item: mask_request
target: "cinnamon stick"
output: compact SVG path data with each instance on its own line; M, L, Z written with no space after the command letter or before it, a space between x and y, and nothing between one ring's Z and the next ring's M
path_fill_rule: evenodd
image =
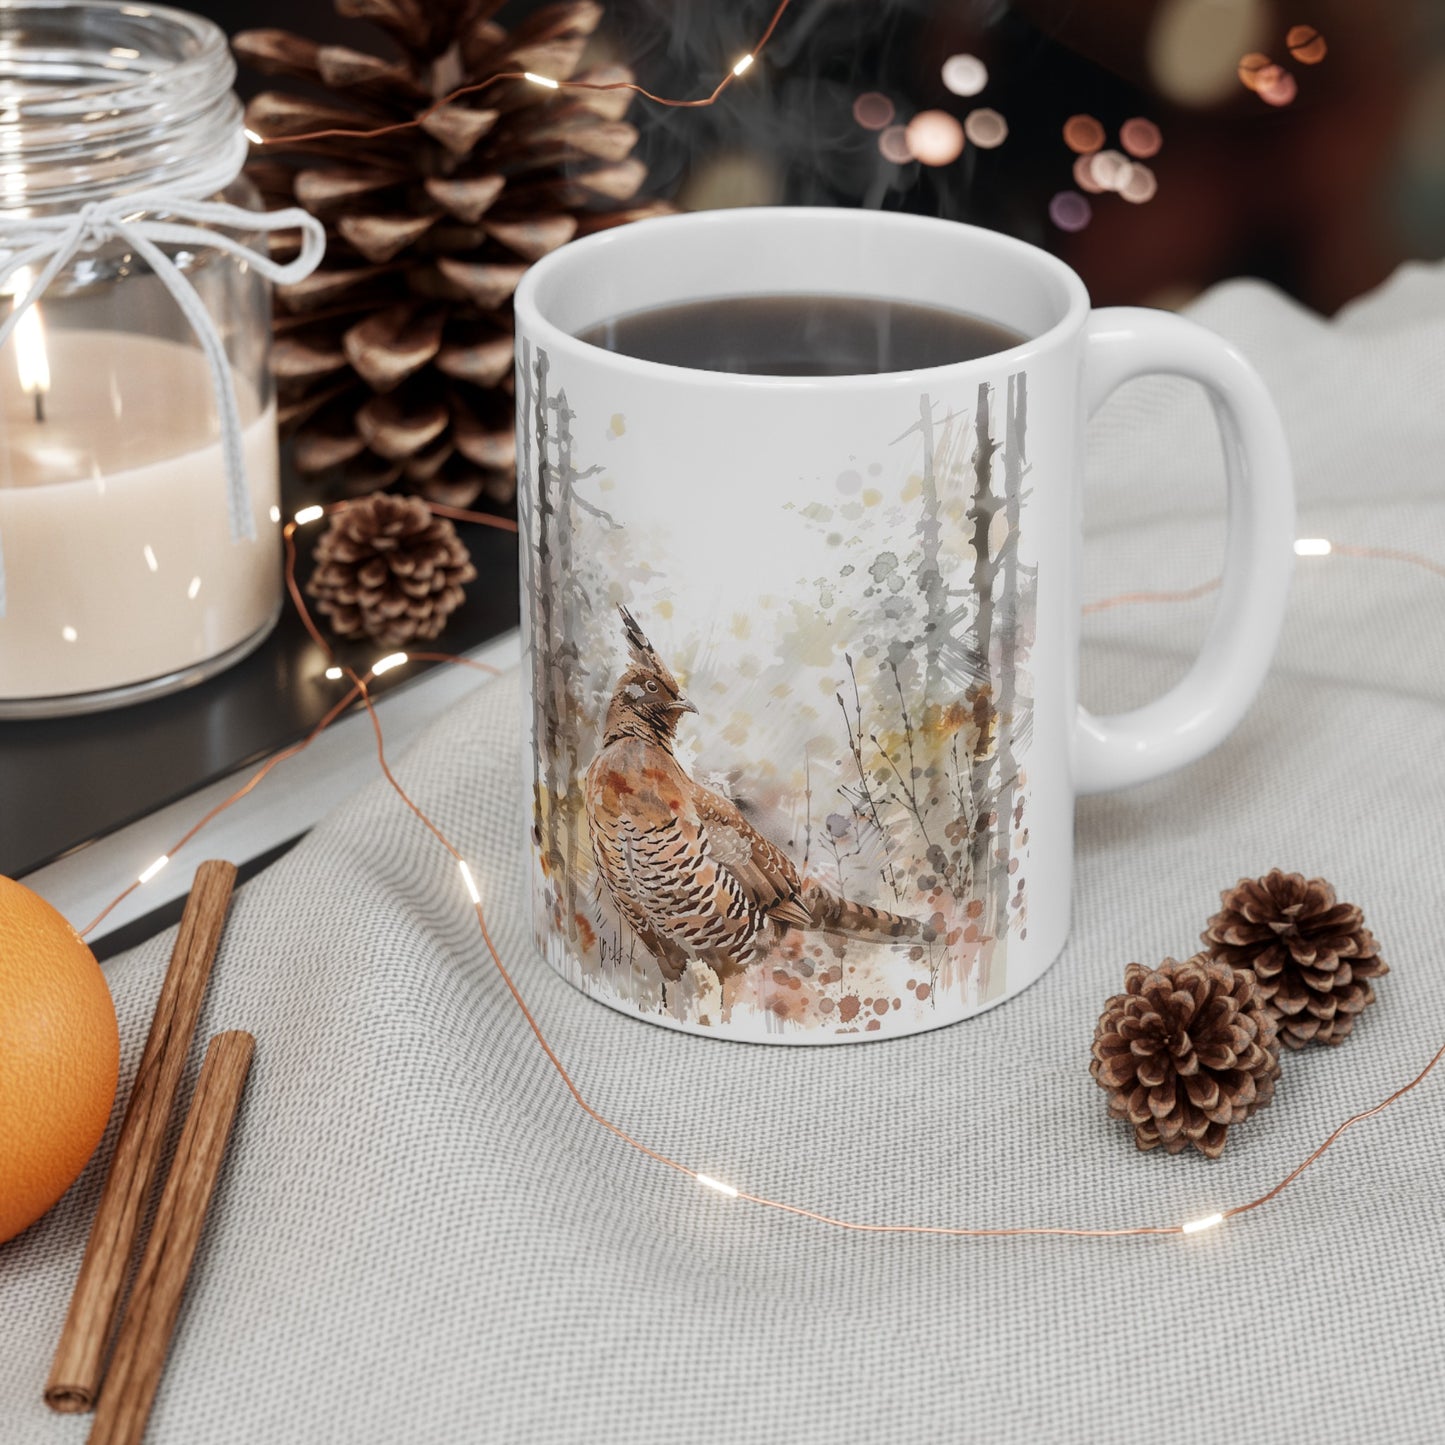
M138 1445L144 1435L214 1188L217 1181L253 1055L254 1037L236 1030L217 1035L210 1042L187 1117L125 1313L89 1437L90 1445Z
M90 1234L74 1292L45 1389L45 1401L54 1410L72 1414L93 1409L104 1369L104 1359L143 1213L150 1196L178 1086L191 1045L235 882L235 866L215 860L200 864L186 906Z

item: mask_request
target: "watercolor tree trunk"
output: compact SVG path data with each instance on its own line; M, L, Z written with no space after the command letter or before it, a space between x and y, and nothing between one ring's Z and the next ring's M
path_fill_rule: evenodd
M539 573L539 538L534 537L539 498L533 471L533 423L536 394L531 343L523 340L520 368L522 392L517 409L518 451L518 519L522 582L521 632L524 661L538 667L545 648L544 630L540 610L542 589ZM533 720L531 758L531 827L534 844L540 849L542 842L541 824L543 805L543 712L540 695L535 689L532 695Z
M920 416L918 425L922 442L922 516L917 529L921 555L916 582L925 606L923 636L925 663L923 703L937 702L941 695L943 651L949 634L950 595L940 562L940 541L942 533L931 398L925 393L920 396Z
M591 604L582 580L577 540L585 514L611 530L617 525L606 512L578 493L576 483L602 470L595 466L579 473L574 460L573 413L564 389L548 393L549 363L546 352L538 348L534 361L523 343L523 405L531 430L524 432L522 458L526 479L536 476L535 497L528 486L523 495L524 540L529 554L525 565L531 652L536 679L533 719L533 836L555 894L563 925L570 929L577 912L579 857L584 852L585 810L579 771L584 752L585 710L579 690L584 669L578 641L587 635Z
M1010 927L1010 894L1014 799L1019 776L1014 747L1017 731L1019 639L1019 571L1018 550L1023 478L1026 472L1027 378L1021 371L1008 379L1004 447L1004 537L994 564L1002 573L1002 594L999 600L999 658L997 708L997 785L992 807L998 819L990 889L985 902L984 924L987 935L996 939L1007 938ZM980 989L987 995L989 957L986 953L980 979Z
M974 617L973 647L983 666L984 679L975 710L978 729L971 772L970 791L975 812L971 850L971 873L975 888L982 892L987 886L989 865L992 861L992 816L995 800L990 789L990 778L996 759L998 708L992 665L996 560L989 554L993 520L1001 504L992 491L993 458L999 444L991 437L991 388L986 382L979 385L975 416L974 495L967 516L972 525Z
M556 876L548 843L548 822L552 808L551 761L555 739L551 681L557 665L553 616L554 597L552 544L554 504L551 496L547 383L548 357L539 349L535 364L535 391L532 414L536 451L535 564L531 602L536 614L533 637L534 665L538 681L534 689L534 837L550 876Z

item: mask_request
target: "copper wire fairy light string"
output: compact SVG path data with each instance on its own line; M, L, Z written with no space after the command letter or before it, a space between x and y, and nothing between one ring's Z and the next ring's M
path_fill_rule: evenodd
M781 0L759 40L728 71L707 96L688 100L663 97L632 81L592 82L552 78L529 71L508 71L496 73L448 92L410 119L370 128L331 127L305 132L267 137L248 130L252 143L294 145L331 138L373 139L418 128L435 113L462 98L477 93L503 81L524 81L550 90L630 91L660 106L676 109L694 109L712 106L739 76L753 64L769 41L792 0Z
M1089 615L1123 606L1155 603L1180 602L1198 599L1218 589L1221 579L1213 578L1197 586L1177 591L1143 591L1121 594L1085 604L1082 608L1083 615Z
M83 938L91 933L114 909L159 871L157 865L167 861L214 819L247 796L275 767L305 751L361 694L364 684L352 671L353 687L328 710L303 739L273 754L242 786L216 804L174 843L148 870L116 897L79 932ZM317 629L295 582L294 521L283 530L287 554L286 577L288 590L308 633L330 660L335 656L326 637ZM515 533L518 524L510 519L431 503L433 512ZM410 652L409 659L453 663L495 675L500 671L491 664L450 654ZM319 510L323 516L347 504L341 502Z
M218 816L250 793L276 766L305 751L320 734L355 701L359 691L354 688L327 711L303 739L274 754L239 788L211 809L180 837L161 857L167 861ZM82 937L88 936L110 913L149 879L142 876L132 883L109 903L79 932Z
M428 829L458 865L472 899L472 905L488 955L538 1045L575 1103L588 1117L636 1152L730 1198L850 1232L968 1237L1057 1236L1100 1239L1197 1233L1259 1208L1275 1199L1320 1159L1351 1127L1384 1111L1421 1084L1445 1058L1444 1043L1417 1075L1378 1103L1343 1120L1322 1143L1270 1189L1251 1200L1186 1223L1130 1226L1110 1229L1050 1225L990 1227L871 1222L845 1218L740 1189L702 1173L635 1138L587 1099L551 1044L516 983L490 933L480 894L463 854L399 783L386 758L384 736L365 677L349 667L341 668L353 686L302 741L275 755L241 788L211 810L175 844L175 853L220 813L248 794L279 762L300 753L358 698L368 713L382 774L406 807ZM329 658L335 654L316 625L296 579L295 532L299 524L294 520L284 527L287 589L307 631ZM1445 567L1414 552L1323 543L1323 553L1403 562L1445 577ZM516 531L516 524L505 519L438 505L433 509L455 519ZM1182 600L1211 590L1209 584L1177 593L1135 593L1104 601L1109 604L1145 600ZM458 663L496 672L490 665L445 653L406 653L408 659ZM126 889L83 932L88 933L120 902L141 885L137 882ZM309 511L310 520L346 508L347 501Z

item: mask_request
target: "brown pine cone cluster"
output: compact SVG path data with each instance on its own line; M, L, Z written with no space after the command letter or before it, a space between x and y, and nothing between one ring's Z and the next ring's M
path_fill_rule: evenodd
M1280 1071L1277 1031L1250 971L1237 971L1199 955L1181 963L1169 958L1152 970L1136 963L1126 968L1125 992L1110 999L1097 1025L1090 1073L1110 1093L1109 1113L1132 1124L1137 1147L1144 1152L1161 1146L1171 1155L1191 1147L1213 1159L1224 1149L1228 1129L1270 1103Z
M418 639L433 639L440 634L448 617L464 599L464 584L477 577L466 548L450 521L434 516L423 500L381 494L353 501L333 514L328 529L314 546L315 568L306 589L340 638L365 637L385 646L401 646Z
M271 205L299 204L325 222L329 244L324 265L306 280L279 290L274 354L282 427L295 436L295 465L339 494L357 495L396 485L453 505L509 501L514 494L511 295L528 265L573 237L668 208L632 203L647 173L633 151L638 132L623 119L632 96L628 91L561 91L519 80L501 82L435 109L417 126L370 138L286 139L322 129L369 129L414 120L446 94L497 73L531 71L553 78L611 82L631 79L624 67L602 62L581 72L585 49L604 12L597 0L574 0L540 9L509 31L490 18L500 6L487 0L334 0L341 16L374 22L390 40L391 59L273 29L242 32L233 42L239 58L260 71L305 82L307 94L268 92L249 103L246 123L267 142L247 171Z
M1282 1042L1296 1050L1311 1042L1337 1045L1350 1035L1357 1015L1375 999L1370 980L1389 972L1358 906L1338 902L1333 887L1323 878L1310 879L1276 869L1261 879L1242 879L1222 896L1222 908L1208 923L1202 938L1210 957L1234 967L1252 970L1258 981L1258 992L1278 1022Z

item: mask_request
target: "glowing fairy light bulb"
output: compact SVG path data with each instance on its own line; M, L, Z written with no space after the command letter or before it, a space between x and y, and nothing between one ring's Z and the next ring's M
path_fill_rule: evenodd
M243 133L249 142L259 146L265 144L265 138L249 127L243 127Z
M527 70L524 74L525 79L534 84L542 87L556 90L560 88L560 83L556 80Z
M1210 1215L1184 1223L1181 1227L1181 1232L1185 1234L1192 1234L1200 1232L1216 1227L1224 1222L1224 1217L1222 1213L1217 1212Z
M1294 551L1297 556L1326 556L1332 552L1332 543L1326 538L1299 538L1294 543Z
M699 1185L710 1189L730 1198L737 1198L740 1192L735 1186L702 1173L696 1173L694 1177Z
M750 52L741 56L731 69L734 76L740 76L753 64L754 58Z
M142 885L149 882L158 875L170 860L169 855L163 854L139 874L137 882Z
M459 868L466 888L473 905L481 904L481 896L468 864L465 860L458 860Z
M295 515L294 520L297 525L305 525L320 518L325 514L322 506L313 504L299 510Z
M371 671L374 676L379 676L395 668L404 664L408 661L408 655L404 652L395 652L382 657L373 665Z

